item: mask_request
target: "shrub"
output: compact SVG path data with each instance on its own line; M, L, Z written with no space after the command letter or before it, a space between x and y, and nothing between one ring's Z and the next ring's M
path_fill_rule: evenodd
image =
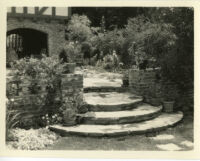
M117 55L121 55L122 51L123 44L125 39L123 35L123 31L124 30L115 28L114 30L106 32L107 33L101 34L103 33L98 34L98 35L94 41L96 45L96 48L103 53L104 56L108 54L112 54L115 50Z
M112 70L116 70L114 69L118 68L119 64L119 59L115 52L113 52L113 55L111 55L109 54L104 57L103 60L99 60L96 65L99 67L102 67L107 70L111 71Z
M91 22L90 21L87 17L87 16L84 15L80 16L76 14L72 16L67 26L67 36L69 41L73 41L75 42L77 41L81 43L82 42L89 40L92 35L92 31L90 27Z
M76 58L80 56L81 50L81 45L78 43L70 42L66 44L63 49L59 55L59 57L61 61L61 62L68 63L72 63L76 62Z
M137 16L139 17L129 19L125 30L127 47L127 51L132 59L131 63L137 67L138 68L144 68L148 66L148 62L151 58L156 60L155 64L156 66L160 66L161 64L161 60L165 54L167 54L172 51L172 50L175 46L176 36L173 32L173 28L170 24L160 23L153 23L148 19L143 16Z
M57 102L56 98L58 96L61 100L61 95L56 95L56 93L60 93L61 91L61 76L64 70L64 65L59 62L61 61L57 58L55 58L43 56L41 60L33 58L28 59L28 58L21 59L15 62L17 63L13 66L13 78L14 78L20 81L27 81L28 83L28 87L30 94L36 94L33 100L32 96L26 95L31 99L27 100L30 101L30 105L33 107L37 107L44 113L48 113L50 114L54 112L52 111L56 111L57 106ZM11 92L8 87L7 92L7 96L10 100L12 97ZM42 94L41 92L41 87L45 90ZM55 109L52 109L53 105ZM39 94L41 95L36 95Z

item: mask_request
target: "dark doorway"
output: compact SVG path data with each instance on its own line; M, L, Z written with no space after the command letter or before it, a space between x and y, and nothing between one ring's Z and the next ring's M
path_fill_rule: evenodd
M19 28L21 29L10 30L12 31L7 32L7 56L9 55L8 52L11 51L13 52L14 51L16 52L17 58L30 57L32 56L37 58L41 58L41 55L44 54L48 55L47 36L48 35L44 33L33 29L25 29Z

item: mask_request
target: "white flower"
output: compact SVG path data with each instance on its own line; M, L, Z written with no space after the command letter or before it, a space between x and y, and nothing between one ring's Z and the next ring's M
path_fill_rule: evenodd
M11 101L13 102L14 100L12 97Z

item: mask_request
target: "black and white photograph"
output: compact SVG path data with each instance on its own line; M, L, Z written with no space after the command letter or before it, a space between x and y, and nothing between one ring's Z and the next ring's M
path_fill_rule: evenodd
M11 6L6 8L6 39L5 43L6 53L6 66L5 145L6 150L41 151L113 151L168 151L189 152L194 150L194 37L194 7L186 6L150 7L136 6L59 6L35 6L33 2L31 6Z

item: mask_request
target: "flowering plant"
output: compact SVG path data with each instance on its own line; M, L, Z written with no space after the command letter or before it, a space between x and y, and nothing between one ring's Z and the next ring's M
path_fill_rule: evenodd
M63 119L62 118L59 113L57 114L55 114L51 115L47 114L41 117L43 125L46 126L48 126L54 124L61 123Z

